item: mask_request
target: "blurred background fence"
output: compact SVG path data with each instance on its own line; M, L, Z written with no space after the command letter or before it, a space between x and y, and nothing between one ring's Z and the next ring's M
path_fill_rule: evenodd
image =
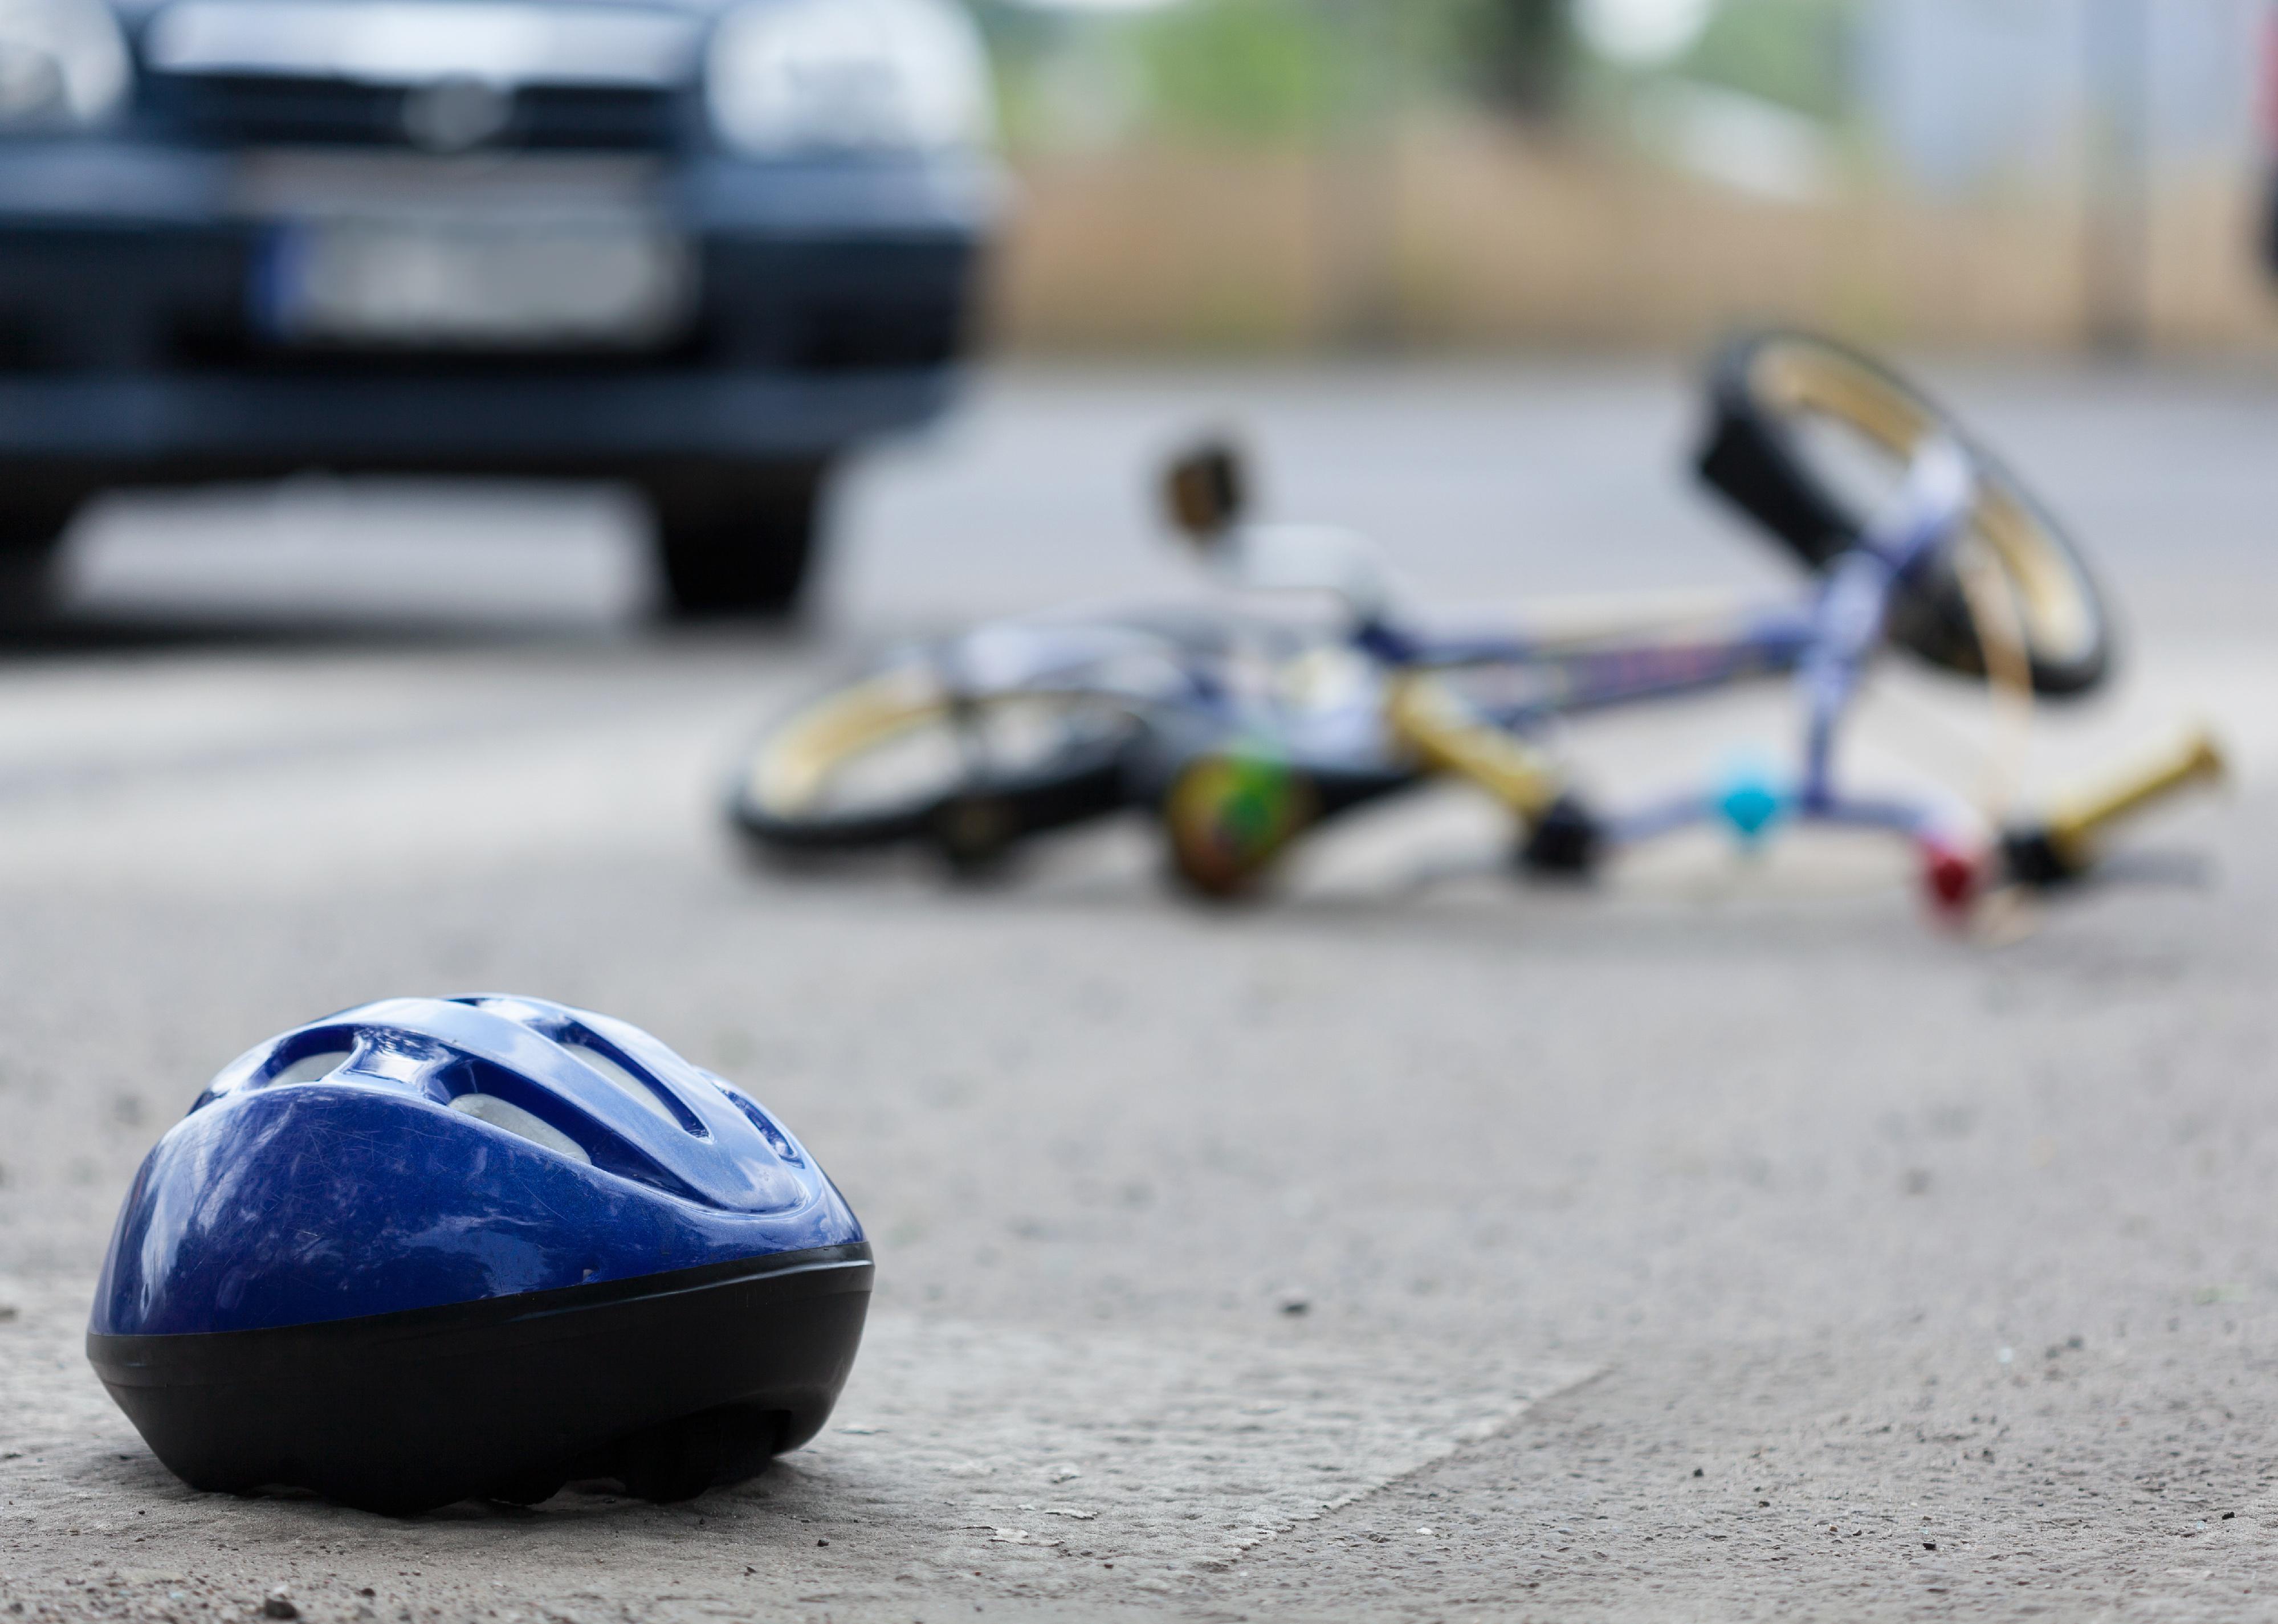
M2258 251L2269 183L2263 111L2273 8L2260 0L976 0L999 67L1005 139L1021 199L995 286L998 341L1028 353L1691 345L1734 319L1791 319L1833 325L1869 341L2030 348L2278 350L2278 314Z

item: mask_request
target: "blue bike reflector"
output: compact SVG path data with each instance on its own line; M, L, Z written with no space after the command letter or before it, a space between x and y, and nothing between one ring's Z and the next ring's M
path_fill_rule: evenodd
M1743 842L1752 843L1762 838L1787 808L1787 797L1773 774L1756 764L1742 764L1728 771L1717 793L1715 805L1719 815Z

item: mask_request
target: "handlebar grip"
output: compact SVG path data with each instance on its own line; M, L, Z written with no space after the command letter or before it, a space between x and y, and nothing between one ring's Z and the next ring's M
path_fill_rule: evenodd
M2048 883L2082 875L2093 865L2098 840L2109 827L2155 804L2199 784L2220 785L2228 773L2223 753L2211 732L2198 728L2167 749L2140 760L2111 779L2061 799L2039 828L2011 835L2007 842L2014 872L2029 883Z
M1560 798L1563 786L1555 766L1543 753L1475 716L1445 684L1427 675L1410 675L1396 680L1388 700L1387 717L1395 735L1430 768L1464 777L1481 786L1530 824L1540 820Z

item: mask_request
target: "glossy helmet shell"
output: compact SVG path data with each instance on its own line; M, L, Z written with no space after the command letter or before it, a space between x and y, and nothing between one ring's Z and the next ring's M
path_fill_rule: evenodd
M226 1066L145 1160L122 1208L97 1292L88 1348L100 1376L163 1461L195 1487L239 1491L289 1483L371 1508L410 1512L478 1494L532 1501L574 1477L616 1477L635 1493L677 1498L750 1474L820 1430L851 1368L867 1308L872 1263L858 1220L801 1146L751 1098L624 1022L533 998L478 996L377 1002L283 1033Z

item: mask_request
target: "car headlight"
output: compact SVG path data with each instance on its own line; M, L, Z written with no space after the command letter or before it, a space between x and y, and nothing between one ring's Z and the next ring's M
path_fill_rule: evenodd
M713 125L722 142L747 154L774 156L815 150L933 150L987 145L993 129L988 70L977 30L955 0L749 0L718 24L708 54L707 93Z
M88 126L105 118L124 104L132 72L121 32L110 10L98 0L0 0L0 127L16 128Z

